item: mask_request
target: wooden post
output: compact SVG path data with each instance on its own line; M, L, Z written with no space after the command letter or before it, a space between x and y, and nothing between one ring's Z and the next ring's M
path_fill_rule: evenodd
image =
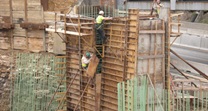
M170 24L170 9L166 9L167 15L165 16L167 16L165 24L165 88L167 91L167 97L166 95L167 99L166 97L167 103L167 111L170 111L171 107L170 109L170 99L171 101L170 96L170 27L171 29Z
M10 49L13 50L14 49L13 45L14 43L13 33L13 29L11 29L10 32ZM10 23L13 24L13 17L12 4L12 0L9 0L10 10Z
M24 12L25 14L25 22L28 22L28 18L27 5L27 0L24 1L24 7L25 5L24 9L25 8ZM29 30L25 29L26 43L26 47L28 51L29 49L29 44L28 35L27 31Z
M168 8L164 8L160 10L162 11L161 12L159 16L159 17L164 20L165 24L165 47L164 45L165 49L165 81L164 79L165 88L167 91L166 99L167 105L167 111L170 111L171 107L170 109L170 100L171 102L170 95L170 27L171 29L170 24L170 9Z
M96 74L96 90L95 103L95 111L100 111L100 107L101 97L101 76L102 78L101 74Z

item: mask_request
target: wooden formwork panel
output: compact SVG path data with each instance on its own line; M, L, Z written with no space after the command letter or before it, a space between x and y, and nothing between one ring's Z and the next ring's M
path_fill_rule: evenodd
M135 70L137 48L138 28L138 24L139 22L138 17L139 15L138 10L129 10L129 14L128 18L115 21L111 21L107 23L105 23L105 29L106 35L109 39L108 43L107 43L105 52L105 56L103 59L103 67L102 74L103 72L102 81L102 93L101 106L101 110L104 111L117 111L117 100L117 83L133 77L135 75L136 69Z
M9 49L10 47L11 40L7 37L0 37L0 48L3 49Z
M0 3L5 4L9 3L9 0L1 0Z
M18 49L23 50L27 49L27 41L25 37L14 37L14 49Z
M139 33L138 35L139 31L139 22L140 24L139 17L139 11L135 9L129 9L128 12L128 20L129 18L128 24L129 28L128 26L128 33L126 48L127 46L126 50L127 50L126 52L127 56L126 63L125 65L127 66L126 71L126 78L129 79L133 78L136 75L137 71L136 73L137 59L137 55L138 41Z
M0 15L3 16L10 16L10 11L0 11Z
M15 11L24 11L25 5L25 0L12 0L12 9Z
M47 37L46 39L42 39L45 37L44 31L36 30L27 30L20 27L20 24L24 22L39 23L43 23L44 21L44 17L42 7L40 1L41 0L1 0L0 3L1 8L0 9L0 16L8 16L12 15L12 20L11 20L14 25L15 28L11 31L7 31L11 33L10 36L11 42L10 47L15 49L19 49L23 50L39 52L40 51L45 51L44 48L47 41ZM18 37L19 39L19 40L17 39ZM33 38L28 38L31 37Z
M28 16L27 14L28 18L27 16L28 22L37 23L43 23L44 21L43 15L43 11L39 10L41 11L27 11Z
M11 11L10 6L10 1L8 0L0 0L0 23L11 23L10 16L10 9ZM6 49L6 50L11 48L11 36L10 38L11 34L11 30L0 30L0 49Z
M164 38L165 34L164 22L163 20L141 20L140 23L140 32L138 42L139 42L138 49L138 66L137 70L139 75L142 74L149 74L151 78L154 85L163 83L164 81L164 61L165 57L164 46Z
M19 24L15 24L15 29L13 29L13 36L20 36L25 37L26 35L26 30L21 28Z
M0 8L1 6L0 11L0 16L10 16L10 1L8 0L0 0Z
M67 76L70 76L71 78L67 78L68 84L72 81L72 76L73 77L77 74L79 74L78 75L76 79L72 84L76 84L76 90L68 90L70 91L66 93L68 93L67 106L69 109L73 109L77 104L86 85L87 85L87 81L90 79L86 72L81 66L81 58L83 54L87 51L94 53L94 47L93 49L94 39L94 27L93 22L95 21L91 19L91 20L86 19L77 17L78 18L68 18L66 19L67 23L69 23L78 24L74 26L67 26L67 31L70 31L84 33L88 34L90 35L80 37L80 41L79 38L79 36L70 35L66 35L66 38L68 42L66 45L67 63L67 70L73 70L73 72L69 71L67 71ZM78 109L86 111L95 111L95 82L91 81L87 89L84 94L84 95L81 99ZM77 73L79 71L80 69L80 73ZM74 95L76 92L76 96Z
M43 46L44 44L42 39L34 38L28 38L28 43L29 45L28 50L34 52L44 51Z
M39 39L37 38L42 39L43 37L43 35L45 32L41 30L27 30L28 33L27 34L28 37L31 38L36 38Z
M10 37L10 35L9 31L0 31L0 37Z

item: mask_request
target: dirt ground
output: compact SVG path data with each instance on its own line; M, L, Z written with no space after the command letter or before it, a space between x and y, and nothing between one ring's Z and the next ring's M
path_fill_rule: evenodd
M198 12L194 11L184 11L184 13L181 19L182 21L193 22L193 21L196 16ZM203 13L199 20L199 21L196 22L200 23L204 23L208 24L208 11L203 11Z
M11 82L10 79L11 81L10 77L11 79L10 74L10 65L12 58L11 60L11 56L10 52L6 51L0 51L0 69L1 67L0 72L0 111L9 111L10 97L10 88L11 84L10 84Z

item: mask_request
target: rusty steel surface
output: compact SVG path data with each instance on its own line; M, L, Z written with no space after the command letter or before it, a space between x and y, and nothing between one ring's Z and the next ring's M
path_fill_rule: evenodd
M43 29L48 28L48 24L44 23L32 23L26 22L28 23L21 23L20 26L21 27L24 29L28 29L39 30L45 30Z

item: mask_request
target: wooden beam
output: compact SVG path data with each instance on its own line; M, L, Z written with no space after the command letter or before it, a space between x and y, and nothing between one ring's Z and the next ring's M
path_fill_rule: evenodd
M170 17L180 16L184 14L185 13L179 13L175 14L171 14Z
M152 34L156 34L156 33L160 34L164 34L166 32L163 30L140 30L139 33L142 34L149 34L147 33Z
M95 107L96 105L95 110L96 111L100 111L101 99L101 78L102 78L101 74L96 74L96 94L95 98L96 102L95 100Z
M65 31L66 30L60 30L62 29L58 30L60 29L57 30L48 28L46 28L46 31L53 32L63 33L64 35ZM66 34L77 36L79 36L79 33L77 32L70 31L66 31ZM80 36L87 36L91 34L80 33Z

